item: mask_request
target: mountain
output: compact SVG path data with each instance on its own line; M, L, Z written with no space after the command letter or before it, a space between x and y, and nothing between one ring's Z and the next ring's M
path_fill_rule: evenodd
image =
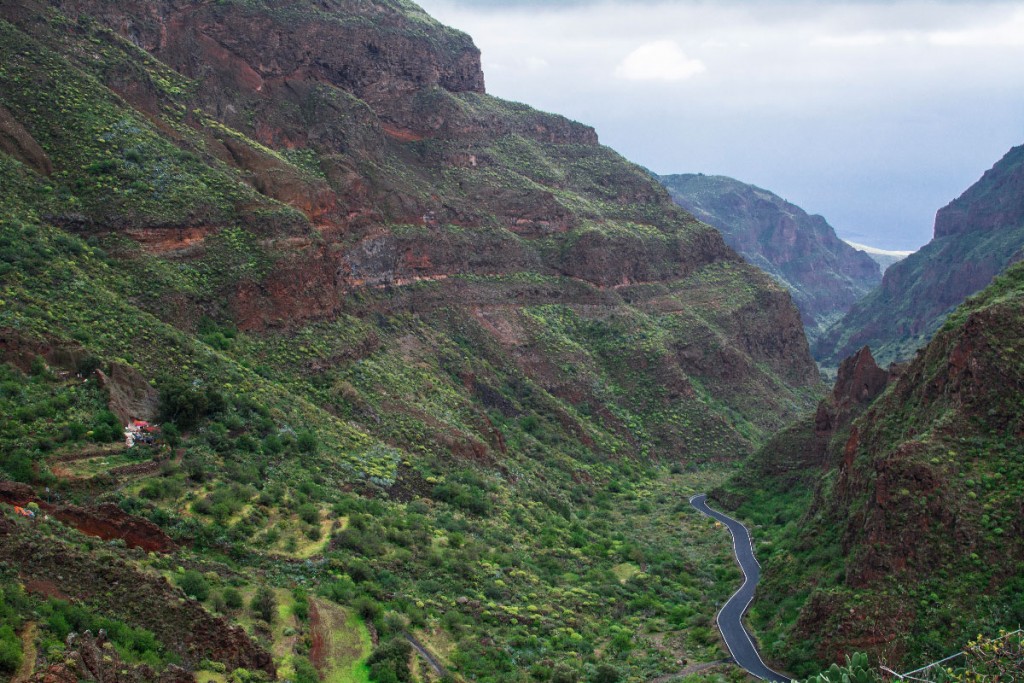
M838 385L814 415L779 433L718 495L759 524L765 581L751 615L770 654L796 674L813 672L823 662L840 661L844 653L867 650L874 660L901 671L941 659L979 633L994 635L1002 628L1012 630L1024 617L1022 596L1024 480L1018 440L1024 428L1024 367L1017 349L1024 340L1024 264L1017 264L953 312L929 344L905 368L879 370L866 347L840 365Z
M406 0L25 1L0 3L0 477L0 671L50 680L426 680L446 675L414 661L405 634L413 635L456 680L502 681L646 678L678 673L681 659L712 662L725 657L713 633L713 610L735 572L725 539L701 519L679 519L680 497L721 477L706 462L735 462L814 403L821 387L790 294L736 256L716 231L676 206L648 173L600 145L591 127L486 95L478 51L468 36L442 26ZM137 419L147 423L130 449L123 430Z
M1010 264L1021 259L1024 245L1024 145L1012 149L963 194L937 213L933 239L918 251L886 270L881 285L855 304L846 315L816 341L814 348L815 357L825 365L833 365L859 347L869 344L880 362L887 363L907 359L935 333L946 316L968 296L983 288Z
M839 239L823 217L810 215L795 205L766 190L726 177L697 174L679 174L659 177L675 202L720 231L728 244L738 251L747 261L767 272L790 291L800 311L808 337L813 342L823 330L842 316L853 303L877 285L880 280L880 270L872 258Z
M892 265L902 260L914 252L910 251L903 251L887 250L856 243L848 240L844 240L848 244L858 250L868 254L873 259L878 263L883 273Z

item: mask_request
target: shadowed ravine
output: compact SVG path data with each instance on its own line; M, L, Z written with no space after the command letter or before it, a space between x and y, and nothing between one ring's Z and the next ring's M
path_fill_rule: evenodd
M707 494L697 494L690 498L690 502L698 511L723 523L729 528L733 538L734 554L744 576L744 582L723 606L716 617L719 629L730 652L737 664L759 679L784 683L789 683L789 678L772 670L763 662L751 637L742 623L742 618L754 596L760 573L760 567L755 558L749 533L740 522L710 508L706 503Z

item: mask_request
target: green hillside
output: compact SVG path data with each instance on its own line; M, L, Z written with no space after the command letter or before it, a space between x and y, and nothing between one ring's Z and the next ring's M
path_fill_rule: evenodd
M107 3L85 0L0 6L0 604L0 676L21 668L98 681L116 670L128 680L432 680L439 676L402 646L402 633L415 634L459 681L646 680L724 657L713 629L714 610L738 575L721 532L687 510L686 495L719 482L731 466L818 398L818 376L789 295L739 259L713 230L675 207L648 174L599 144L591 128L485 95L478 53L467 36L440 26L409 3ZM122 427L134 417L160 424L158 444L125 448ZM39 513L28 519L13 510L31 503Z
M930 343L889 384L879 398L863 397L870 407L837 408L849 394L840 389L818 409L817 419L804 421L781 433L719 495L760 525L765 582L750 614L769 655L793 672L805 674L852 651L864 650L896 670L908 670L953 653L980 633L992 636L1015 627L1024 617L1020 580L1024 559L1020 512L1024 494L1021 489L1022 369L1019 348L1024 310L1024 266L1017 264L951 314ZM869 364L857 376L863 378L875 372L875 394L884 386L886 373ZM838 374L852 387L865 386L847 365Z

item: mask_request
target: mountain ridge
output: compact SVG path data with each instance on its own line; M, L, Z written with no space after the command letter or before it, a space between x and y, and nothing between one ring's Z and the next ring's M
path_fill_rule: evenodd
M715 231L676 206L646 172L599 144L593 128L486 95L476 47L405 1L25 2L0 4L0 478L26 485L17 502L66 509L67 525L0 507L4 554L0 575L0 670L7 672L23 637L34 640L41 670L69 679L96 677L312 681L368 667L374 680L410 681L414 667L396 639L411 631L459 679L505 681L663 676L677 672L679 658L721 659L703 604L714 604L732 567L725 544L706 523L676 516L676 495L718 477L706 463L731 463L815 402L821 385L790 295L734 253ZM124 446L125 418L152 419L163 429L159 445ZM170 541L152 555L103 517ZM231 630L225 638L180 637L202 613L201 629ZM131 592L149 587L146 618L131 614ZM672 626L672 636L652 640L644 629L653 618ZM107 642L67 639L70 632L103 628ZM60 557L74 558L75 572L53 574ZM108 579L117 591L93 589Z
M842 364L834 393L819 406L817 413L778 433L718 495L763 525L761 530L770 540L764 571L765 589L754 608L754 622L772 645L769 655L788 663L794 673L810 672L853 651L867 651L875 660L897 668L940 659L978 633L995 633L1014 624L1024 614L1019 596L1019 570L1024 554L1017 532L1022 495L1017 442L1024 417L1018 399L1022 384L1020 356L1011 350L1020 339L1024 294L1024 264L1015 264L986 288L956 309L933 339L907 365L881 370L866 347Z
M936 213L934 238L915 253L886 270L881 285L854 305L842 320L836 322L814 345L815 358L827 365L834 364L860 346L869 344L881 362L905 361L940 327L945 316L967 297L982 289L999 273L1024 255L1024 145L1012 149L964 193Z
M812 342L859 298L880 282L880 271L874 260L840 240L822 216L811 216L797 206L766 190L725 176L708 176L700 173L660 176L659 181L667 187L674 201L721 231L726 241L751 263L766 271L790 291L801 313L807 335Z

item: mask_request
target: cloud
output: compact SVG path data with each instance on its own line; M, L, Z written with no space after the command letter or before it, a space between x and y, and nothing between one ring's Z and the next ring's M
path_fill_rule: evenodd
M902 249L918 246L930 237L935 210L959 194L1010 147L1024 141L1024 7L1019 0L571 0L414 0L443 22L469 32L483 52L488 92L594 125L603 142L655 172L672 173L687 171L728 175L774 190L866 243Z
M935 32L928 36L929 42L937 46L954 47L1002 47L1019 48L1024 47L1024 10L1018 10L1010 16L988 24Z
M524 59L525 67L532 71L538 71L549 67L549 62L541 57L531 56Z
M863 32L847 35L825 35L814 38L811 42L812 46L844 48L873 48L896 42L894 36L879 32ZM903 41L910 41L911 37L903 37Z
M636 81L679 81L688 79L706 71L706 65L699 60L688 57L675 41L661 40L641 45L623 59L615 69L614 75L619 78Z

